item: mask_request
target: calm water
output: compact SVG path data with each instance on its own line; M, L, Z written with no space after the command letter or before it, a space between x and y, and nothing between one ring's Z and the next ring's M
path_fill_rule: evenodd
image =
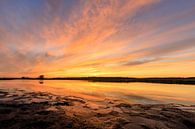
M101 101L106 99L110 99L126 101L132 103L150 104L159 103L170 103L191 104L195 104L195 86L193 85L185 85L167 84L163 84L141 83L106 83L98 82L76 81L58 81L50 80L46 81L45 80L43 84L40 84L40 82L36 80L31 81L27 80L14 80L10 81L0 81L0 89L11 90L19 89L22 90L37 92L47 92L60 95L75 96L82 97L88 100L93 101Z

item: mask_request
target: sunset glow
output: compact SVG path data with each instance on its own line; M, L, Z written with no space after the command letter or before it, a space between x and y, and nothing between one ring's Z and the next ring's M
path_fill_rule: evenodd
M136 77L188 77L195 76L195 0L101 0L14 0L0 0L0 77L6 77L35 76L42 74L49 77L67 77L90 76L113 76Z

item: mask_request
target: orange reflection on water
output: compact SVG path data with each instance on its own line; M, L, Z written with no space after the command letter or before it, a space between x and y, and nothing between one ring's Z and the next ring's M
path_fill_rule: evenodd
M167 84L163 84L141 83L102 83L98 82L78 81L71 81L65 80L67 81L50 80L44 81L43 84L40 84L39 81L33 80L35 81L20 80L16 80L18 81L0 81L0 89L20 89L29 91L40 92L47 92L60 95L73 96L85 98L85 99L93 101L101 101L105 99L110 99L126 101L132 103L147 103L151 104L156 103L173 103L190 104L194 104L195 102L195 86L191 85L185 85Z

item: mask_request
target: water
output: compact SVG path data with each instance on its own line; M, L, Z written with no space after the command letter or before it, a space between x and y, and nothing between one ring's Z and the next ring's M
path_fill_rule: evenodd
M53 80L49 80L41 82L37 80L8 80L4 81L0 81L0 89L7 90L14 90L16 89L23 90L31 92L46 92L59 95L73 96L80 97L84 98L88 100L97 102L99 101L103 101L106 99L110 99L124 101L131 103L149 104L170 103L174 103L194 105L195 103L195 86L193 85L188 85L166 84L143 83L113 83L91 82L85 81Z

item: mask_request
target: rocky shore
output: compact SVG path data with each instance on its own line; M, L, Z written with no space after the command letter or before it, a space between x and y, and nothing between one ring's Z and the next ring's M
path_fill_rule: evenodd
M115 100L105 99L104 101L96 102L91 101L75 96L61 96L48 93L38 92L28 92L21 90L16 89L11 91L0 90L0 129L70 129L68 128L77 129L195 129L195 105L168 104L130 104L126 102Z

